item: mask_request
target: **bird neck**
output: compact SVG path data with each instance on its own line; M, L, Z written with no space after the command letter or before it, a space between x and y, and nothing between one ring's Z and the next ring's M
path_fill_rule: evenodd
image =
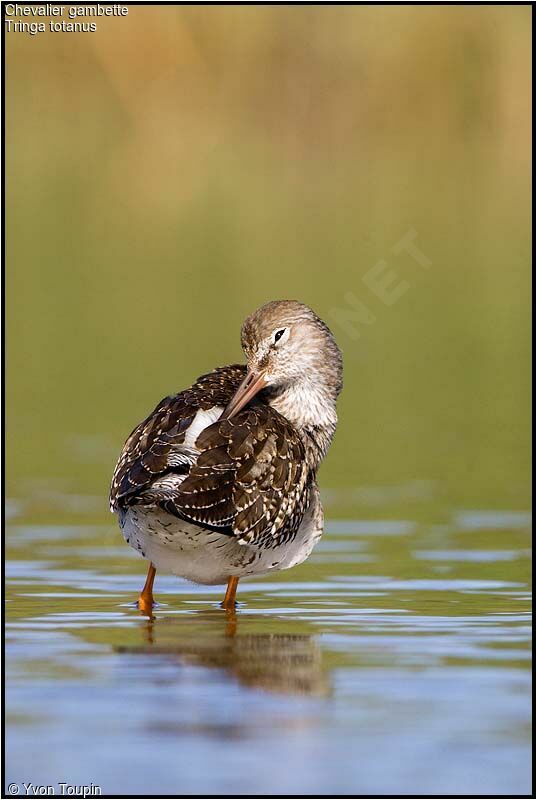
M268 398L268 403L291 423L302 434L307 449L313 462L312 466L317 467L326 454L334 434L337 422L336 403L335 397L328 387L303 380L289 386Z

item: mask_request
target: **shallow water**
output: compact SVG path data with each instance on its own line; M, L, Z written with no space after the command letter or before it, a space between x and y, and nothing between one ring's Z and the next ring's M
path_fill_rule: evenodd
M327 491L327 531L307 564L275 577L240 582L240 606L234 617L220 611L221 587L197 587L169 576L157 575L156 594L160 604L151 623L131 605L143 581L144 562L123 543L112 519L90 509L99 499L64 497L71 522L30 523L31 514L20 501L9 504L7 577L8 782L98 784L104 793L178 794L409 793L521 793L530 792L530 519L527 513L440 507L431 495L411 502L397 520L376 505L370 519L330 519L336 511ZM85 522L76 524L75 508L79 507Z

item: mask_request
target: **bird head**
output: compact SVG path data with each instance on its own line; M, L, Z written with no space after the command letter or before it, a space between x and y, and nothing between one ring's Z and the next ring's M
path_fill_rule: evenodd
M237 413L262 390L267 390L271 397L292 390L298 394L309 389L325 390L334 403L342 387L342 360L341 353L329 328L308 306L297 301L270 301L245 319L241 332L241 342L247 361L248 371L246 377L237 390L224 412L224 416L230 417Z

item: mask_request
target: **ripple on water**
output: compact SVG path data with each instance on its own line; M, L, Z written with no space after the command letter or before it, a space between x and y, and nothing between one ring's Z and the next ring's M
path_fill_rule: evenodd
M56 781L58 769L73 781L101 783L107 793L151 791L146 764L158 778L158 791L253 793L258 789L245 776L268 775L267 789L276 794L377 792L440 793L462 787L463 793L523 790L529 783L530 633L528 514L459 511L440 523L420 524L409 519L330 520L323 541L306 564L289 572L240 582L238 614L229 618L219 608L223 587L195 586L168 575L157 575L155 621L147 622L132 605L144 579L145 563L125 545L112 525L11 525L8 534L7 646L10 780L26 779L28 747L46 737L49 756L35 749L32 780L45 784ZM287 763L291 752L295 766L290 779L266 764ZM144 759L132 759L132 752L144 752Z

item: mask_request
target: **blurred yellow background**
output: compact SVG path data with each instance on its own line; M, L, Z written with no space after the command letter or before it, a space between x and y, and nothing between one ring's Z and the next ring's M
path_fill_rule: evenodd
M245 316L268 299L293 298L310 304L332 327L345 356L345 387L340 404L340 427L320 479L325 490L430 482L454 502L479 507L527 508L530 504L531 160L531 10L530 6L195 7L131 5L127 17L98 19L96 33L6 33L8 493L23 496L44 481L73 493L105 496L117 453L130 430L165 395L179 390L211 367L240 360L239 327ZM362 279L381 260L410 286L392 306L384 305ZM427 270L393 247L410 230L431 264ZM341 311L362 302L376 320L350 331L341 321Z

